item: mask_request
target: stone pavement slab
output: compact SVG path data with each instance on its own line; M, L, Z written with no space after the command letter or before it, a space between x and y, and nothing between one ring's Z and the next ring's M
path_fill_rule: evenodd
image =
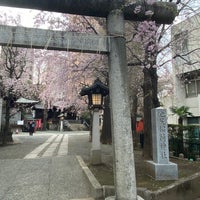
M75 156L67 156L67 159L62 159L65 157L59 157L55 159L52 159L52 165L50 179L50 187L49 192L50 200L56 199L59 195L60 199L68 199L86 197L90 197L90 187L89 183L84 174Z
M91 189L90 184L77 160L75 148L74 146L67 156L68 146L66 149L66 144L68 144L68 136L63 135L59 134L58 139L54 141L60 144L58 145L62 150L60 154L55 154L48 157L39 157L24 159L29 154L51 138L56 133L44 134L36 134L34 136L30 136L23 134L15 136L16 145L13 145L1 148L0 155L0 200L56 200L85 199L90 199L91 195ZM79 138L74 138L72 134L68 135L74 141ZM84 142L88 139L88 133L86 135ZM75 141L74 145L78 145Z
M13 135L14 143L14 144L3 147L0 148L0 159L21 159L25 157L26 155L32 151L37 147L42 144L49 138L53 135L48 133L43 134L39 134L35 133L33 136L29 136L28 133L24 133L17 135Z
M81 169L75 156L67 156L63 157L53 157L37 159L32 159L0 160L0 199L3 200L66 200L74 198L90 197L90 189L89 184Z

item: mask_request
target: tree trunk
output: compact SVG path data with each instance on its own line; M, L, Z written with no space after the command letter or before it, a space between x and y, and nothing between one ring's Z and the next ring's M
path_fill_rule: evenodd
M160 103L158 97L158 81L157 70L156 68L152 68L152 67L148 70L150 70L150 74L152 83L152 95L153 103L152 101L153 105L153 109L154 108L160 107Z
M179 145L178 143L179 148L179 152L182 153L184 153L184 147L183 132L183 119L184 118L180 117L178 119L179 128L178 133L178 141Z
M183 125L183 118L181 117L178 118L178 123L179 125Z
M6 103L5 108L6 106L5 115L5 125L2 132L2 136L1 141L2 139L2 145L6 145L8 141L9 142L13 142L12 134L10 128L10 102L11 104L10 100L11 102L10 98L8 98L6 99Z
M144 73L144 82L143 86L144 98L144 144L143 155L145 159L152 159L152 137L151 112L152 108L155 108L160 106L160 104L157 95L157 85L158 81L157 72L156 68L152 68L152 67L148 69L146 68L145 67L143 71Z
M110 101L109 96L105 97L104 103L105 109L104 107L103 123L101 138L100 137L101 143L106 144L111 144L112 142L111 126L111 122L110 109L110 105L109 107Z
M44 111L43 116L43 125L42 130L45 131L47 130L47 123L48 111L48 107L46 102L44 106L44 110L43 113Z
M133 100L132 105L131 117L132 129L132 133L133 137L134 147L137 147L139 142L139 137L136 132L136 128L137 114L138 98L136 94L134 94L132 98L132 102Z

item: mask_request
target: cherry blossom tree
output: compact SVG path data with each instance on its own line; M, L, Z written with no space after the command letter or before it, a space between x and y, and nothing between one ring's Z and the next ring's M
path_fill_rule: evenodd
M26 49L14 47L8 42L7 46L1 47L0 70L0 94L4 101L5 107L5 124L0 136L0 139L4 145L8 141L12 141L12 134L10 131L10 118L13 114L16 99L22 96L26 98L34 98L38 97L36 88L32 85L32 64L30 61L32 60L31 56L32 56L31 52ZM21 17L18 13L14 16L9 14L3 11L0 16L0 24L9 25L14 25L21 26Z
M140 55L138 52L132 53L132 54L139 65L143 67L144 79L142 89L143 87L144 115L144 131L145 137L143 154L146 159L152 159L152 149L151 126L151 109L160 106L160 103L158 97L158 75L157 70L167 64L173 59L168 56L166 56L169 51L169 47L172 45L172 41L166 35L169 31L171 29L171 25L163 25L157 24L153 21L151 21L151 13L147 13L149 16L149 20L139 23L137 28L137 32L134 36L134 40L140 44L139 49ZM186 0L184 1L176 1L178 8L178 13L180 17L177 19L183 18L189 10L191 15L191 4L196 2L192 0ZM153 3L156 1L147 1L147 3Z
M4 100L5 104L5 125L3 131L2 129L1 139L3 144L7 144L7 141L12 141L12 133L10 133L10 118L12 114L12 109L15 105L15 103L16 99L22 96L25 97L32 97L37 96L36 91L32 84L32 78L31 74L32 74L31 66L29 64L28 66L27 57L27 50L14 47L11 46L1 47L2 52L0 64L0 88L1 96Z
M65 69L65 73L60 70L61 75L68 74L65 89L67 91L74 90L69 93L67 92L68 96L72 101L71 103L78 101L77 105L81 105L77 95L80 88L79 86L77 90L74 89L76 81L82 85L90 85L96 77L101 77L104 83L108 85L108 74L107 59L103 56L100 55L80 54L71 53L67 52L66 55L65 60L67 60L63 66L67 65L67 69ZM43 24L48 28L53 29L84 32L91 32L97 34L105 34L105 20L85 17L66 15L62 14L61 17L57 17L51 13L51 15L47 12L41 12L36 18L36 26L39 27ZM102 136L101 141L104 143L110 143L111 139L110 120L109 114L109 101L105 100L105 109L104 122L110 122L103 125ZM136 76L131 78L130 77L132 87L135 87L137 85L141 85L141 81L138 77L142 76ZM50 55L53 55L51 59L49 56L43 58L48 60L49 64L45 64L48 65L54 63L55 66L54 61L50 61L52 58L56 61L55 54L50 53ZM71 104L66 102L67 98L63 96L64 101L62 103L66 106ZM131 91L135 91L133 96L137 96L139 89L131 89ZM134 70L130 69L129 74L136 74L137 68ZM46 84L52 91L56 84L55 80L53 87L48 84ZM57 77L59 79L60 76L53 72L53 76ZM48 73L52 73L50 69L51 67L47 69ZM56 92L60 91L61 87L55 90ZM47 92L49 98L51 92ZM132 58L129 54L130 59L129 57L130 63ZM132 114L133 118L137 115L136 114ZM59 70L62 65L63 64L59 64ZM137 82L134 80L138 80L138 84L134 84ZM56 97L55 93L52 98ZM73 85L69 84L73 81ZM137 108L136 104L133 108ZM51 82L54 79L50 78ZM130 43L134 43L131 40ZM47 90L44 90L44 94ZM74 94L73 91L77 91ZM74 95L75 99L72 98ZM109 117L106 119L107 115Z
M84 85L91 85L95 78L103 75L106 67L105 60L105 56L98 54L91 54L75 53L64 51L57 51L35 50L35 56L34 61L35 65L35 69L38 69L38 76L37 80L40 80L40 84L42 85L42 91L40 95L41 100L46 103L46 108L54 106L60 107L61 109L66 108L73 106L78 110L84 108L86 108L85 101L81 100L79 96L79 92ZM35 18L35 27L44 27L49 29L58 30L77 31L82 32L97 33L96 28L98 25L97 21L91 18L89 19L85 17L76 16L63 14L58 15L54 13L44 12L40 12ZM41 72L41 65L43 69Z

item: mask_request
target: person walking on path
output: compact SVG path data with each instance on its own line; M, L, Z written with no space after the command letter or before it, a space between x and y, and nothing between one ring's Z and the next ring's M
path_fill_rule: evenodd
M140 139L140 143L142 150L144 146L144 122L142 118L141 120L137 122L136 127L136 133L139 133Z
M35 125L33 121L32 121L30 122L29 123L29 135L32 136L33 136Z

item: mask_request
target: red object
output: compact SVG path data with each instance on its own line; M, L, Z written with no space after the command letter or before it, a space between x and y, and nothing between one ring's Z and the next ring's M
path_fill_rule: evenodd
M136 132L138 133L143 131L144 129L144 124L143 120L141 120L137 122L136 125Z
M41 119L36 119L35 122L35 130L39 130L38 129L40 130L42 127L42 123Z
M38 119L37 122L37 128L41 129L42 127L41 119Z

